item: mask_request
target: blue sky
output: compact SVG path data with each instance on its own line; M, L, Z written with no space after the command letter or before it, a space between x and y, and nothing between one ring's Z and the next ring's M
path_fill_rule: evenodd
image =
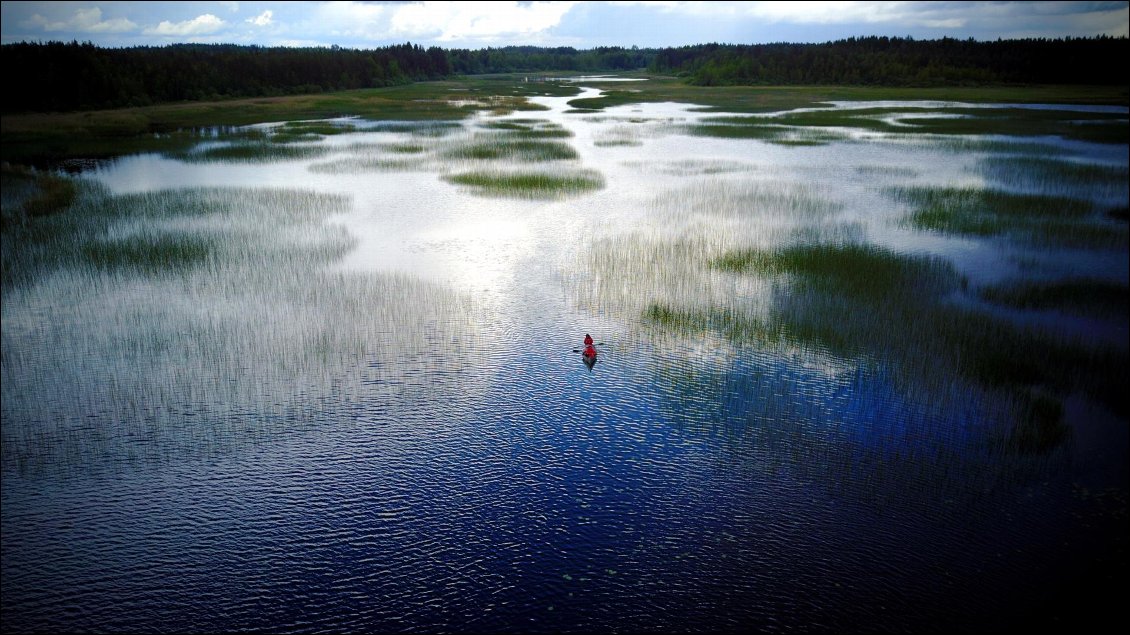
M167 44L185 42L252 44L267 46L339 46L351 48L371 48L407 42L446 48L477 48L517 45L591 47L602 46L664 47L703 43L821 42L855 36L880 35L932 39L947 37L993 40L1000 38L1127 36L1129 2L399 2L4 2L0 3L0 39L4 43L27 41L89 41L107 47Z

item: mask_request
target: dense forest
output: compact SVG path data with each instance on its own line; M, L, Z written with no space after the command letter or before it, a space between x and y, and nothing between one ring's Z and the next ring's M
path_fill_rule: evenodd
M1094 38L1003 40L987 42L951 39L920 41L908 38L864 37L819 44L775 44L736 46L712 44L659 50L650 64L649 70L660 73L680 73L696 85L788 85L805 84L919 86L1002 84L1126 84L1125 77L1110 69L1128 53L1127 38L1102 37Z
M374 49L302 48L190 44L112 49L77 42L19 43L0 46L8 86L2 112L67 111L150 105L167 102L295 94L387 86L461 75L497 73L573 71L596 72L639 70L678 75L697 85L779 85L814 84L923 86L1031 83L1086 84L1123 84L1126 79L1108 69L1126 56L1128 38L1094 38L1007 40L992 42L875 37L855 38L822 44L706 45L659 49L606 47L584 50L522 46L475 50L424 48L410 43Z

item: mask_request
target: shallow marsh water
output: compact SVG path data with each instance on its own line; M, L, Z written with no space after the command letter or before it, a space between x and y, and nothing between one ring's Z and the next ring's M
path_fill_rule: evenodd
M1099 394L1046 373L1031 381L986 380L940 331L988 325L1059 362L1058 341L1125 370L1127 326L1124 314L1079 315L1071 305L1032 311L991 302L979 290L1022 281L1099 280L1126 289L1126 224L1103 211L1126 206L1126 146L1037 138L898 135L855 129L792 129L772 140L691 135L691 127L712 116L685 104L647 104L576 113L560 98L545 98L546 111L472 119L458 126L337 121L351 130L232 155L208 155L222 137L189 156L134 155L90 172L79 205L101 224L29 283L5 291L3 307L3 626L5 630L214 631L980 631L1076 622L1108 614L1102 603L1125 579L1127 421ZM1075 197L1095 204L1076 240L1040 232L1039 218L989 236L917 227L896 188L991 188ZM1093 182L1010 174L993 162L1033 156L1115 170ZM464 185L453 177L468 175L545 175L559 180L500 186ZM848 260L893 273L876 291L839 270ZM514 145L520 135L569 144L578 157L560 160L549 145ZM590 332L601 354L591 370L576 351ZM1071 369L1087 379L1110 369L1101 360ZM561 183L596 173L598 186Z

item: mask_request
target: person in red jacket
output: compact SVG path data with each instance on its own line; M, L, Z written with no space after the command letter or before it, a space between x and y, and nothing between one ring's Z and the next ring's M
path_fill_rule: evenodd
M593 340L589 334L586 334L584 341L585 345L583 352L583 359L590 370L596 362L597 352L593 344Z

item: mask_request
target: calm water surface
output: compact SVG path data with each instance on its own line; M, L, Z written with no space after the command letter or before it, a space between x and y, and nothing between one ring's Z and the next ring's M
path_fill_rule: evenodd
M693 276L656 282L624 268L652 253L639 245L688 232L723 248L734 235L769 244L801 226L853 235L902 253L942 255L976 287L1022 276L1099 278L1126 285L1126 251L1052 250L926 234L897 223L906 210L881 193L882 184L984 185L977 152L953 152L937 143L860 135L815 147L687 136L680 127L707 116L683 104L648 104L575 115L559 97L536 99L551 110L511 115L561 124L579 156L565 167L598 170L606 182L599 191L551 200L481 196L440 177L477 167L430 150L485 131L479 118L440 137L365 128L315 142L323 154L298 160L189 162L153 155L128 157L86 175L114 197L188 188L293 189L347 197L345 203L297 232L310 240L347 241L339 257L283 271L267 282L222 271L176 279L58 273L32 290L4 297L3 622L4 631L224 632L399 631L978 631L1073 623L1110 612L1103 605L1125 574L1127 423L1079 395L1064 402L1070 439L1050 452L1018 456L995 441L1008 405L957 380L921 391L889 368L803 346L741 344L707 333L674 333L639 321L639 312L659 290L689 305L736 292L757 301L758 289L699 285ZM829 202L829 209L807 219L765 219L733 229L715 218L680 216L684 202L750 187L799 192ZM319 167L395 142L429 146L397 168ZM1105 346L1126 346L1126 324L1051 319L1050 326ZM1126 148L1043 139L1077 160L1126 167ZM576 353L586 332L596 337L601 356L590 371ZM255 220L246 230L272 238L283 229ZM205 351L207 327L228 339ZM140 328L168 347L134 342Z

